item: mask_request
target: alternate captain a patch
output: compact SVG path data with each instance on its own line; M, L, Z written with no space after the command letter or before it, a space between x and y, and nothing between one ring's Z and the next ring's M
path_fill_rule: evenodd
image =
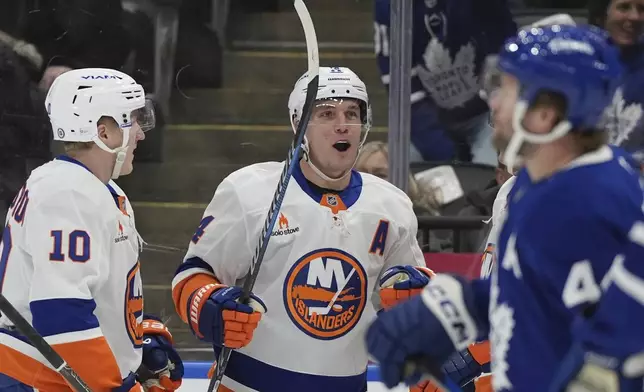
M296 261L287 275L284 285L283 294L286 311L292 321L301 331L314 338L324 340L332 340L345 335L357 324L365 307L367 295L367 281L366 274L360 262L353 255L338 249L328 248L313 251L306 254Z

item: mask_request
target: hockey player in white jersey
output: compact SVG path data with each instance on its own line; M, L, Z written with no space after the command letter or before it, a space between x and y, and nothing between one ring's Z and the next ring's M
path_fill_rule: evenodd
M223 345L234 348L223 379L223 390L268 392L290 390L357 392L366 390L367 355L364 344L364 328L380 308L407 297L427 284L430 275L417 241L417 219L406 194L382 179L352 169L371 125L371 114L366 87L354 72L344 67L320 67L317 98L307 130L302 158L287 189L277 224L267 249L249 307L236 302L275 189L284 164L277 162L258 163L233 172L219 185L190 243L188 252L173 281L173 295L177 312L199 339L213 343L217 353ZM289 114L294 130L300 120L309 77L305 75L296 82L288 103Z
M134 151L138 142L144 139L144 131L154 127L154 111L143 90L130 76L116 70L91 68L73 70L59 76L49 90L45 104L56 140L64 142L66 154L34 170L12 204L8 213L0 247L0 291L86 383L94 391L174 391L180 386L184 366L172 346L172 336L160 320L144 314L139 259L142 242L136 229L132 208L126 196L113 180L132 171ZM23 337L6 316L1 316L0 321L0 391L36 390L47 392L70 391L70 387L37 350Z
M607 131L597 128L604 109L610 102L618 84L621 71L619 56L604 32L592 28L554 25L526 30L506 42L500 54L498 66L502 73L500 88L491 103L495 119L495 136L498 148L504 149L507 166L515 166L517 155L525 160L508 197L508 214L499 235L498 261L493 268L492 278L467 282L460 278L439 274L432 279L421 295L393 308L376 319L367 332L369 351L379 362L386 385L394 385L400 381L414 382L420 373L402 372L420 358L438 364L451 352L478 338L490 336L494 391L542 392L579 391L642 392L644 334L640 326L644 323L644 232L643 191L637 163L621 150L606 145Z

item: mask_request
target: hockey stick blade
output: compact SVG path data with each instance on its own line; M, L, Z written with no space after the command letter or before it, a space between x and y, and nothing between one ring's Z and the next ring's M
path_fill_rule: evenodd
M294 0L294 6L303 27L307 48L308 66L307 75L309 80L301 118L299 122L279 181L264 224L262 229L256 250L243 286L243 292L240 301L244 303L248 301L251 292L258 275L264 255L273 231L284 196L294 169L299 163L301 148L317 94L319 81L319 59L317 38L310 14L303 0ZM222 379L231 354L232 350L226 347L222 347L216 366L215 376L210 381L208 392L217 391Z
M462 392L461 388L455 384L452 380L444 375L440 367L435 365L434 363L423 356L415 355L408 358L404 365L403 374L404 378L406 379L416 373L422 374L436 386L440 388L441 390L451 392Z
M45 358L51 365L66 381L76 392L92 392L87 385L54 350L32 326L27 322L7 299L0 293L0 312L8 317L21 334L27 338L30 342Z

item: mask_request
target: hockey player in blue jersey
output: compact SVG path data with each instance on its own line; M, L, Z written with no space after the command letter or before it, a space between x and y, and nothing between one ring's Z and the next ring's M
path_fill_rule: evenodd
M368 352L379 362L383 380L390 387L404 380L409 384L417 382L422 369L441 363L455 350L460 350L477 338L491 338L493 384L494 391L542 392L547 391L643 391L644 365L644 232L643 193L634 160L620 150L606 145L607 132L597 128L603 109L611 102L621 70L617 50L611 46L603 32L586 27L556 25L526 30L506 42L498 57L500 87L492 93L490 103L494 117L496 145L503 150L510 165L520 154L524 165L509 196L508 216L499 237L499 258L490 279L467 281L459 277L437 274L420 295L379 315L366 334Z

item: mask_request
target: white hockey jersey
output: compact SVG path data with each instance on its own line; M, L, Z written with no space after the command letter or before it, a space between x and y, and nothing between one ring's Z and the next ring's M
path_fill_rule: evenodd
M122 190L113 181L107 186L78 161L62 156L34 170L10 208L2 240L0 259L0 288L2 293L71 366L94 391L107 391L121 384L122 379L139 367L141 360L143 302L139 263L140 240L135 227L133 211ZM45 391L69 391L69 387L47 362L15 329L11 321L4 316L0 320L0 372Z
M389 183L369 174L352 172L350 185L340 193L323 193L306 180L298 166L290 182L253 291L267 306L268 311L262 318L249 345L233 352L222 384L236 392L251 391L265 392L291 390L354 392L366 390L366 371L368 359L364 343L365 328L375 315L375 307L379 307L378 284L381 273L395 265L426 265L416 238L417 220L408 196ZM179 291L188 286L186 282L199 274L210 274L226 285L241 285L250 265L271 200L283 168L283 163L269 162L250 166L234 172L219 185L190 244L187 254L173 281L173 297L184 322L188 303L181 303Z
M507 215L507 197L516 180L516 176L512 176L500 187L493 204L492 212L492 216L488 224L492 225L489 231L483 256L480 276L483 278L489 277L493 266L496 260L498 235L505 220Z

